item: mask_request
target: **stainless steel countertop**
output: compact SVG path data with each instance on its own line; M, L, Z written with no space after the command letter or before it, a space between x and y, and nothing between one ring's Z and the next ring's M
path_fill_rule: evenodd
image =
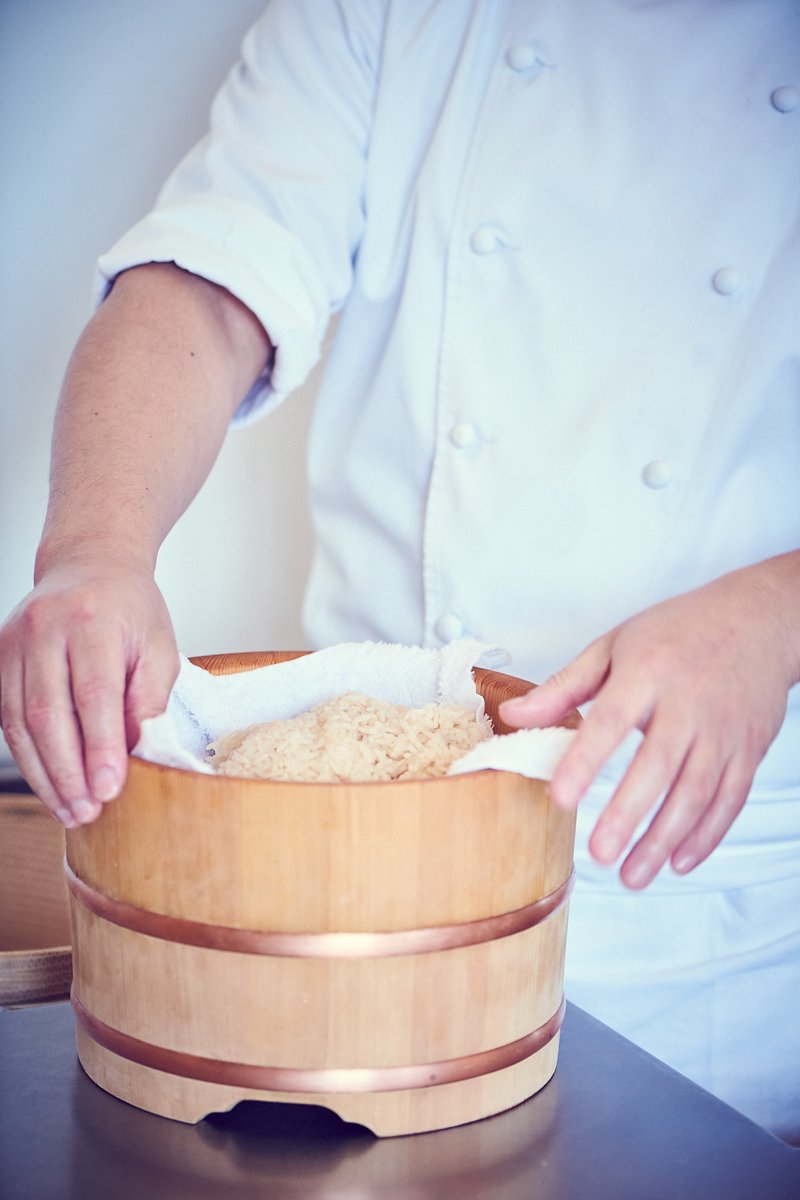
M68 1003L0 1012L0 1196L5 1200L218 1200L262 1198L302 1200L542 1200L797 1200L800 1195L800 1152L785 1145L574 1006L568 1006L556 1076L538 1095L506 1114L448 1131L381 1140L323 1110L249 1102L190 1127L134 1109L100 1090L83 1073L75 1055L72 1016Z

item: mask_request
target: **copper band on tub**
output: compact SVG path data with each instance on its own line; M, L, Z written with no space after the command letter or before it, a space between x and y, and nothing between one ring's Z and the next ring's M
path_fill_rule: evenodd
M524 931L540 923L564 905L574 886L574 871L558 889L526 906L511 912L463 923L384 932L339 932L297 933L251 930L193 921L154 912L109 897L78 878L65 863L67 883L72 894L87 910L112 923L139 933L169 941L210 949L268 956L314 958L363 958L418 954L451 949L499 939Z
M211 1083L266 1091L302 1093L363 1093L396 1091L437 1086L485 1075L510 1067L534 1055L553 1039L561 1027L565 1010L564 998L552 1017L537 1029L511 1043L492 1049L440 1062L375 1068L297 1068L273 1067L219 1060L176 1051L140 1040L110 1027L92 1014L81 1003L72 989L72 1004L77 1020L91 1039L112 1053L146 1067L174 1075Z

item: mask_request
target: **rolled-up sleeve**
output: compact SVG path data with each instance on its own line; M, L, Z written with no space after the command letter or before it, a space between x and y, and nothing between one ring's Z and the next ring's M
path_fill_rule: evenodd
M276 348L274 362L243 402L236 417L241 421L270 406L301 384L317 361L330 316L342 305L352 285L353 265L364 227L364 177L385 10L383 0L274 0L244 40L242 56L213 103L208 134L171 174L151 211L98 260L96 299L100 303L120 271L148 262L170 262L226 288L258 317Z

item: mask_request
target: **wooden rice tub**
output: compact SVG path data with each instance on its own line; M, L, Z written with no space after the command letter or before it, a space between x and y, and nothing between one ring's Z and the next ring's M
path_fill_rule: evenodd
M107 1091L143 1109L191 1123L246 1098L319 1104L384 1136L453 1126L507 1109L541 1089L555 1071L563 1003L563 968L575 820L548 803L545 783L493 770L415 783L302 784L205 776L132 759L126 789L96 822L67 834L67 870L73 931L74 995L79 1057L88 1075ZM498 731L498 702L527 690L530 684L495 672L475 670L476 682ZM296 656L290 653L215 656L197 662L218 673L249 669Z

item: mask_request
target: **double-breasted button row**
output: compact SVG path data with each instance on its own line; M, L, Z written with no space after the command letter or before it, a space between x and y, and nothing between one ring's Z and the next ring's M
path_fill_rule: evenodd
M541 54L533 44L519 41L507 48L505 55L506 64L515 72L529 75L537 73L544 64ZM488 222L475 227L470 237L470 247L475 254L486 255L494 253L506 243L497 227ZM715 270L710 278L711 287L719 296L726 297L734 295L742 285L742 274L735 266L725 265ZM669 485L673 478L673 469L667 460L657 459L646 464L641 471L642 482L650 489L660 489ZM769 97L774 110L782 114L790 114L800 109L800 89L792 84L783 84L774 88ZM477 446L481 440L476 429L470 422L456 422L449 431L450 442L458 449ZM441 639L447 641L463 634L463 623L454 613L442 614L436 624L435 631Z

